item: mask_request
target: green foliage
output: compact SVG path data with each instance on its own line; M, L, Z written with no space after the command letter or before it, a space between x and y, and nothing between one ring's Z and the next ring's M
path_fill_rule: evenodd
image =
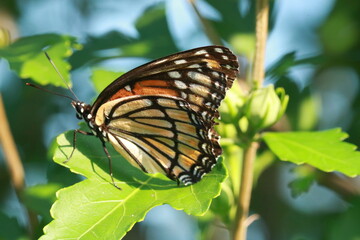
M24 202L27 207L33 211L39 214L44 218L45 218L45 221L50 222L52 219L49 211L56 198L55 194L62 186L56 183L47 183L49 184L39 185L34 185L36 186L29 187L25 190L23 198L24 198Z
M137 39L126 36L118 32L112 31L105 34L99 37L89 37L88 41L84 45L84 49L75 53L71 58L70 61L73 68L77 68L87 64L93 64L101 61L118 57L132 57L157 58L176 52L177 49L173 41L168 28L166 19L165 10L163 5L156 5L147 9L136 22L135 26L140 35ZM113 55L106 55L102 54L103 50L111 50L117 54Z
M93 70L91 79L94 85L96 92L100 93L102 90L112 82L123 74L123 72L115 72L99 69L95 70Z
M329 230L327 239L332 240L342 239L343 240L359 240L360 238L360 230L359 226L360 218L360 202L358 198L357 200L353 201L351 206L342 214L338 216L337 217L331 224Z
M360 174L360 152L356 151L355 152L356 146L345 142L340 142L348 136L339 129L334 129L330 130L317 132L294 132L280 133L268 132L264 134L263 138L272 151L278 156L280 160L292 162L296 164L302 164L306 163L326 172L338 171L348 176L353 177Z
M218 19L204 19L215 28L215 34L240 56L241 80L235 82L221 106L221 122L216 128L222 138L223 157L220 163L198 183L187 187L177 184L160 174L146 174L131 165L108 145L112 159L115 180L122 190L115 189L110 180L108 161L99 140L94 137L78 135L76 150L69 162L64 163L72 150L73 136L70 132L59 136L49 155L57 164L50 164L47 174L48 183L27 187L21 195L23 206L41 216L40 229L46 223L45 234L41 239L62 239L66 238L85 239L120 239L155 206L166 204L192 215L205 215L198 219L203 240L212 238L212 228L214 224L232 227L235 217L239 192L244 149L253 141L259 141L260 145L253 171L254 188L251 212L260 214L272 239L347 239L352 240L359 239L359 202L345 199L349 202L334 212L318 213L305 213L286 204L275 193L279 190L276 181L277 173L274 166L276 158L297 164L292 171L294 179L285 185L289 186L293 197L306 193L315 181L321 181L321 175L327 175L318 171L337 172L352 177L360 174L360 156L354 145L341 141L348 136L338 129L316 132L321 116L320 95L315 88L317 74L332 67L347 67L359 74L359 17L360 3L349 0L336 1L332 11L316 33L320 39L319 56L302 56L300 52L290 51L282 56L267 69L266 75L276 87L282 89L278 100L266 102L270 95L264 95L254 103L248 97L270 88L248 89L244 79L250 71L255 48L255 1L229 0L224 1L206 0L203 5L209 4L219 15ZM7 61L11 69L21 78L30 79L41 85L65 86L42 52L47 51L66 81L70 83L71 70L88 67L114 58L137 57L153 59L178 51L177 44L172 36L165 3L152 6L145 10L135 22L136 38L116 31L110 31L101 35L82 38L84 48L80 48L75 37L65 35L47 34L22 37L9 46L10 35L0 28L0 57ZM36 132L60 109L49 100L46 107L33 110L37 103L33 94L26 91L19 108L12 112L13 106L6 106L14 117L10 123L27 120L28 126L24 124L13 125L12 129L22 133L15 137L21 153L26 159L26 166L34 167L28 158L35 158L44 169L48 162L32 153L45 151L26 146L30 141L43 142L32 134L25 134L19 125ZM0 212L0 239L24 239L25 229L15 219ZM351 135L347 141L358 144L360 137L359 112L360 96L353 101L352 115L347 116L347 121L333 126L351 126L345 130ZM101 92L103 88L120 76L123 72L110 72L95 66L91 79L96 92ZM313 77L301 82L292 75L292 68L301 66L316 70ZM284 112L287 101L287 94L290 98L283 121L269 128ZM332 190L330 182L326 187L341 195L347 188ZM276 20L277 11L271 11L270 21ZM6 178L4 170L0 169L0 180ZM256 118L245 118L251 113L256 113ZM254 123L256 129L251 132L247 131ZM204 11L199 3L200 15ZM294 132L277 132L286 129ZM0 196L5 196L7 191L2 191ZM189 46L194 44L191 37ZM37 117L37 112L45 114ZM345 196L355 194L346 192ZM43 103L45 98L37 101ZM31 167L25 173L31 172Z
M75 38L70 36L53 34L44 34L42 35L37 35L21 38L9 46L4 48L0 48L0 57L4 58L9 62L10 68L18 74L22 78L30 78L34 81L42 85L51 84L58 86L66 87L65 83L61 80L52 66L47 59L43 51L47 52L54 62L65 80L70 83L70 76L69 71L71 67L68 62L63 59L69 57L72 53L73 48L79 48L79 46L76 42Z
M317 178L317 173L316 169L308 165L301 165L296 167L293 171L295 173L296 179L289 183L289 187L291 188L291 194L293 197L297 197L304 193L309 191L310 188L314 182Z
M207 174L202 181L194 185L188 186L178 185L161 174L147 174L132 166L109 146L109 151L112 157L112 163L115 182L122 190L117 189L112 185L108 171L108 162L99 140L94 137L84 136L78 136L76 149L72 157L66 164L64 163L72 150L72 139L73 133L58 136L57 142L58 146L55 152L54 161L69 168L73 172L78 173L86 177L87 179L70 187L60 190L57 194L58 199L50 210L54 220L44 229L45 235L40 239L62 239L66 238L89 239L100 236L104 239L120 239L137 222L143 220L147 212L153 207L164 204L168 204L177 209L193 215L203 215L208 209L212 199L220 194L220 184L226 177L225 169L221 163L217 164L211 173Z
M22 236L25 236L25 232L19 224L15 217L9 217L3 213L1 211L0 213L0 239L9 240L17 240L21 239L25 240L26 238Z

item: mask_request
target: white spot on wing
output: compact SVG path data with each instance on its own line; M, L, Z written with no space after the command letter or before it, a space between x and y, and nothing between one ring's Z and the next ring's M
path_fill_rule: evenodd
M131 89L130 85L126 85L125 88L126 91L131 92L132 89Z
M214 71L213 70L212 75L215 77L219 77L220 75L218 72Z
M203 49L204 50L200 50L196 52L195 51L195 55L207 54L207 51Z
M169 77L174 78L180 78L181 76L181 74L179 72L175 71L170 71L172 72L168 72Z
M202 67L198 64L193 64L188 67L190 68L198 68Z
M186 74L192 79L202 83L208 86L212 85L211 84L211 80L210 77L204 74L198 72L192 71L191 71Z
M217 97L217 94L216 93L212 93L211 96L214 101Z
M187 96L187 94L186 93L182 91L181 93L181 97L186 100Z
M187 87L187 86L184 82L179 80L175 80L174 82L176 87L180 89L186 89Z
M175 60L174 63L178 65L179 64L183 64L188 62L184 59L179 59L181 60Z
M223 49L219 48L215 48L214 50L219 53L223 53Z
M228 60L229 59L228 56L224 55L222 55L222 57L224 60Z

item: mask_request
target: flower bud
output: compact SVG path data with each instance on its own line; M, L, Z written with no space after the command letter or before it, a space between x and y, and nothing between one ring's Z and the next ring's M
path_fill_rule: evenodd
M249 125L249 130L256 131L270 126L277 122L284 113L289 99L285 92L283 88L277 88L275 91L273 85L269 85L269 86L255 90L250 94L244 107L244 116L248 119Z

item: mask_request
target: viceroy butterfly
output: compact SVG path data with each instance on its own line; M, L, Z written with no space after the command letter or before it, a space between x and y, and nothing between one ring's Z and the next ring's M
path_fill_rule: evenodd
M196 183L213 168L222 152L219 142L219 136L214 128L215 119L219 118L218 108L227 91L232 85L236 77L239 65L236 57L228 48L221 46L207 46L181 52L149 62L126 73L115 80L102 91L91 106L75 99L71 103L77 113L77 117L84 120L92 131L86 132L79 130L74 130L74 150L75 148L77 132L98 137L101 141L105 152L109 160L110 174L114 185L116 186L112 177L111 158L104 143L109 142L121 155L133 165L148 173L162 173L172 180L181 181L186 185Z

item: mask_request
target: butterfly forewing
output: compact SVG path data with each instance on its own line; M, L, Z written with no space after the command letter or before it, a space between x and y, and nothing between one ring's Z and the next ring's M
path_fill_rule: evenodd
M201 112L204 120L212 122L214 118L218 118L218 113L217 109L225 95L226 90L230 88L237 74L238 64L236 56L232 54L230 50L221 46L208 46L174 54L151 62L141 66L123 75L107 87L99 96L93 106L93 113L95 113L102 103L119 98L136 95L142 95L161 94L180 97L189 102L191 108L195 111Z

